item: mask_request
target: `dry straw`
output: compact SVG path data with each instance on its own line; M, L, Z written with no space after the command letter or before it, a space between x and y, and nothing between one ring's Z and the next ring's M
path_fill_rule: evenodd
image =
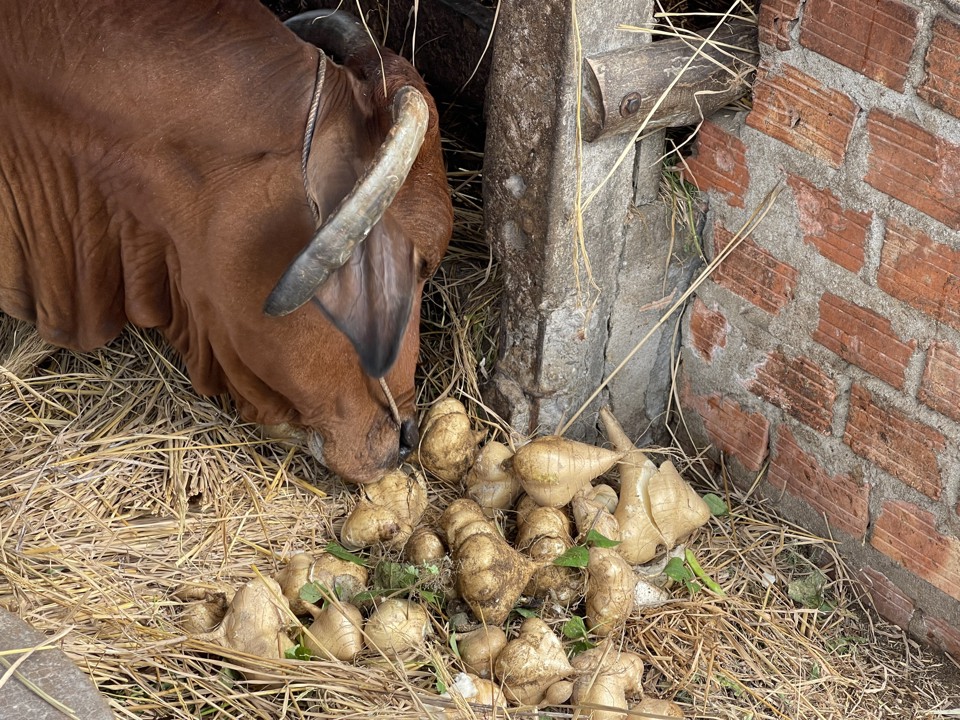
M446 637L446 617L436 614L434 632L419 658L400 666L371 655L360 665L294 660L262 661L260 671L276 678L281 690L244 683L237 672L241 657L211 654L212 647L184 635L177 622L184 605L173 594L185 585L215 590L277 571L294 552L319 548L334 538L354 492L321 472L301 449L262 441L254 427L237 422L228 402L197 397L169 348L153 333L130 330L104 350L81 355L46 348L27 326L3 317L0 323L0 603L54 639L90 676L121 718L369 718L414 719L456 707L436 697L437 680L447 684L460 667ZM772 720L945 717L951 715L959 692L954 668L914 643L862 606L863 595L830 542L788 524L750 493L725 484L723 474L708 473L699 456L675 453L687 475L724 498L732 512L711 522L689 547L726 595L674 586L672 602L634 615L621 642L647 659L646 692L677 699L690 718ZM455 244L424 299L421 406L449 393L467 400L470 410L495 433L508 434L479 397L495 356L500 286L497 267L483 239L479 168L482 157L472 144L446 140L456 208ZM791 586L817 578L820 603L810 608L790 597ZM460 488L432 485L433 519ZM575 712L560 707L538 716L571 718ZM673 194L670 201L687 218L686 205ZM459 706L460 717L474 716L474 710ZM529 712L511 712L510 717L538 717Z

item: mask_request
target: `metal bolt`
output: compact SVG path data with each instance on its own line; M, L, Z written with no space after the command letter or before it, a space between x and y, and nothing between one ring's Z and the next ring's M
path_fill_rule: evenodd
M640 93L636 92L631 92L623 97L620 104L620 113L622 117L627 117L636 113L640 108L642 99Z

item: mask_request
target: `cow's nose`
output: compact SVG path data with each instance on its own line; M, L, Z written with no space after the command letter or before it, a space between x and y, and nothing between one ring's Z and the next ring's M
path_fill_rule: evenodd
M399 438L399 457L401 461L406 460L419 443L419 434L416 420L412 418L408 418L401 422Z

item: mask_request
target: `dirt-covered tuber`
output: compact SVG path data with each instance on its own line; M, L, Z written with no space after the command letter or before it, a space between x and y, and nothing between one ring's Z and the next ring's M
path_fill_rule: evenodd
M478 445L485 435L482 431L474 431L464 406L460 401L453 398L445 398L433 406L426 415L418 453L419 459L424 468L441 479L451 481L460 480L472 465L478 451Z
M578 674L573 687L572 703L579 709L581 718L596 720L624 720L626 713L605 709L595 709L590 706L599 706L628 710L627 696L641 694L644 665L640 656L630 652L620 652L608 642L581 653L574 658L573 665Z
M470 632L459 635L457 639L457 649L466 670L471 673L487 680L493 676L493 667L496 659L500 652L507 643L507 638L503 629L495 626L484 626Z
M375 545L402 546L410 536L423 514L428 504L425 480L420 473L413 471L409 474L401 468L386 474L380 481L360 487L361 499L345 520L340 534L342 545L353 550Z
M464 479L465 495L476 502L482 507L488 517L493 517L496 510L505 510L511 507L521 491L519 480L505 465L513 457L513 452L505 445L497 441L490 441L484 445L472 466Z
M489 625L499 625L503 623L527 584L535 568L535 564L508 544L493 524L488 521L479 505L468 499L457 499L445 510L440 519L441 529L446 535L453 559L457 593L470 607L477 619Z
M198 635L197 639L208 641L236 651L242 655L263 658L281 659L294 644L287 634L291 616L287 599L282 593L279 584L271 578L258 578L251 580L238 590L229 606L221 624L209 633ZM241 657L236 660L245 667L244 674L249 681L269 681L267 676L257 671L259 663L248 657Z
M573 671L564 651L561 641L544 621L536 617L525 619L520 627L518 636L509 642L498 655L494 667L496 676L503 684L505 694L512 701L522 705L537 705L543 702L551 686L566 679ZM557 695L551 693L551 702L555 704Z
M363 648L363 636L362 632L363 618L358 608L348 603L330 601L316 615L314 621L304 635L304 644L314 656L321 658L331 657L346 662L352 661Z
M399 658L417 650L421 650L430 626L429 613L419 604L406 599L390 598L380 602L367 621L364 627L365 644L371 649L380 651L389 658Z
M591 632L603 638L623 626L634 607L635 599L634 593L637 578L630 564L613 549L593 547L589 551L589 563L587 569L586 604L586 613Z

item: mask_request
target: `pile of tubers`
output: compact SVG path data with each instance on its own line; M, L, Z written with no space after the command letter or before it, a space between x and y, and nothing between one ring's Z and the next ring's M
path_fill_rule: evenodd
M444 631L462 670L444 697L482 705L551 707L571 703L586 719L615 720L631 708L682 719L682 710L670 701L642 696L643 658L620 648L623 629L637 607L670 601L664 586L644 580L635 568L673 548L710 519L710 509L668 460L658 466L632 443L609 409L599 414L611 448L597 447L556 436L540 436L515 449L492 439L481 446L486 434L475 429L462 403L449 398L436 404L427 416L417 458L424 471L443 480L462 482L464 496L450 503L433 526L420 524L428 508L427 483L419 469L405 466L360 489L360 497L339 532L342 546L351 550L375 549L401 557L414 572L447 564L454 572L442 590L443 606L425 602L415 589L376 588L365 565L325 552L296 554L274 578L256 577L237 591L221 586L182 590L175 595L185 604L180 627L198 639L218 645L236 661L248 681L275 682L252 658L302 657L297 648L320 660L349 663L425 661L429 655L429 638L445 625L435 610L454 617L458 608L469 620L465 629L448 622ZM555 629L574 614L582 613L586 644L572 652ZM582 563L564 561L569 554L582 549ZM512 621L514 609L526 606L520 623ZM315 603L303 596L305 587L314 587ZM610 485L602 477L616 469Z

